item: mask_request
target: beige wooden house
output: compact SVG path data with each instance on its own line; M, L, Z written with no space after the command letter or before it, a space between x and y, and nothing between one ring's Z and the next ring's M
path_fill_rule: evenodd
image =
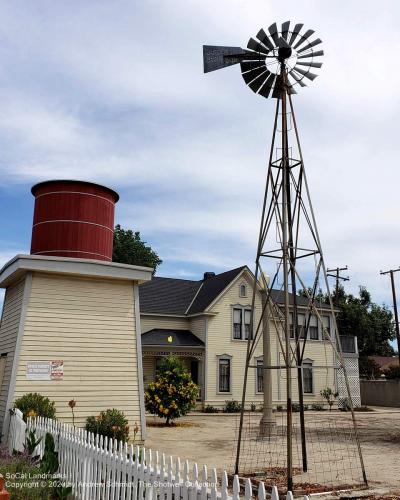
M145 439L145 418L143 396L142 367L138 284L151 278L151 269L96 260L32 255L18 255L0 270L0 286L6 289L0 332L0 427L6 436L10 411L16 398L30 392L38 392L56 402L57 418L70 424L72 420L68 400L76 399L75 425L82 426L89 415L97 415L100 411L114 407L124 412L128 420L131 432L136 421L140 429L138 439Z
M250 310L254 277L246 265L220 274L205 273L203 281L195 281L157 277L139 287L140 293L144 386L154 379L160 359L172 352L182 358L191 372L193 380L200 385L201 392L198 407L209 405L222 408L227 400L241 400L243 377L247 344L246 340L250 330ZM339 386L334 351L329 341L323 339L322 326L314 315L310 322L304 358L303 375L305 403L310 404L323 401L319 392L326 387L334 388ZM263 397L262 342L258 344L252 364L258 368L251 369L247 389L247 401L261 405ZM273 405L285 404L285 370L272 370ZM275 324L271 318L272 360L273 365L284 365L276 335ZM353 337L348 356L357 361L353 382L355 394L359 399L358 362L357 346ZM325 327L332 329L332 320L329 309L322 304L318 304ZM261 308L261 294L257 291L255 308L257 321ZM299 307L305 311L307 300L298 296ZM277 303L284 301L279 291L273 291ZM300 314L299 323L304 320Z

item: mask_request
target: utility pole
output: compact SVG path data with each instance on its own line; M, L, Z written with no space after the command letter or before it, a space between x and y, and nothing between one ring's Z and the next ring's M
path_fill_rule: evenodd
M400 266L398 269L390 270L384 272L380 270L380 274L383 275L390 274L392 292L393 300L393 304L395 320L395 324L397 343L399 362L400 365L400 336L399 325L398 316L397 303L395 286L394 279L394 273L400 271Z
M346 277L340 275L341 270L342 271L347 271L349 266L345 265L347 266L340 268L340 267L329 269L327 269L327 276L333 277L336 281L335 286L335 305L338 306L339 304L339 299L338 295L339 289L339 284L340 280L345 281L349 281L350 278L348 276Z

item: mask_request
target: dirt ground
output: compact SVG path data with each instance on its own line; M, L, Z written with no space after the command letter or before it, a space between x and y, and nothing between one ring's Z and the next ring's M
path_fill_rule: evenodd
M179 420L176 427L161 427L159 418L148 417L148 435L146 441L146 447L191 461L196 461L200 467L204 464L209 468L216 467L219 472L223 469L232 470L235 435L238 419L238 415L224 415L192 414ZM357 412L357 420L362 450L369 484L374 487L388 487L392 491L396 491L394 498L400 498L400 409L376 409L372 412ZM338 428L337 441L346 442L346 438L340 429L350 425L349 414L340 412L307 412L306 419L310 422L321 421L323 429L328 429L330 421ZM335 456L337 461L341 462L340 454L335 453L338 446L330 444L333 440L323 442L318 439L320 449L330 445L329 457ZM248 421L256 425L261 415L256 413L248 415ZM343 463L344 471L347 466ZM321 433L320 427L317 433Z

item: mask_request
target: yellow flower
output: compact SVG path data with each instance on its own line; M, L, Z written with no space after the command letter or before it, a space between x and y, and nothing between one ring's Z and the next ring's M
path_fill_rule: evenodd
M35 410L31 409L30 409L27 414L27 418L28 417L34 418L37 417L37 414Z
M164 414L168 414L169 412L170 411L166 408L164 411Z

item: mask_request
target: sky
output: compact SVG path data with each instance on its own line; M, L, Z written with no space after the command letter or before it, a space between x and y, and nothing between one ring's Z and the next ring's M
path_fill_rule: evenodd
M0 265L17 253L29 253L33 205L30 189L35 182L57 178L71 178L103 183L117 190L121 198L116 211L116 223L141 232L142 238L156 250L164 261L157 275L200 280L204 271L220 271L254 262L268 151L273 124L274 100L257 96L244 85L238 66L203 75L202 44L246 46L248 39L274 22L302 22L324 40L324 64L316 81L293 97L311 193L327 265L332 267L348 265L351 279L345 287L355 293L360 285L368 287L375 302L391 304L389 279L378 274L381 269L396 268L400 265L399 197L398 193L400 145L398 135L400 73L397 62L400 45L398 26L400 3L396 0L381 2L348 0L326 1L288 0L284 2L237 0L128 0L71 0L67 2L4 0L0 3L0 186Z

